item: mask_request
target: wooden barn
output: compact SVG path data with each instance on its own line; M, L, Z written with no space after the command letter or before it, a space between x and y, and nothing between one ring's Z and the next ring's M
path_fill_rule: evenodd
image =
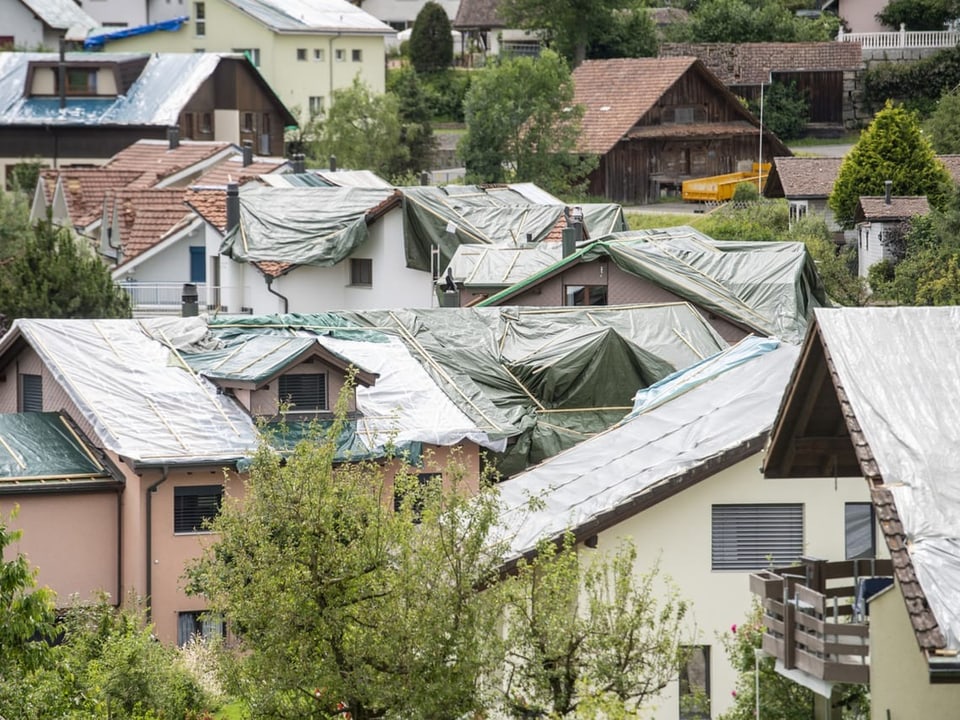
M761 144L760 123L744 106L696 57L587 60L574 71L575 101L585 108L578 151L599 156L599 166L589 175L589 193L625 204L643 204L658 200L667 192L678 192L684 180L749 169L752 163L778 156L791 156L789 149L770 132L764 132Z

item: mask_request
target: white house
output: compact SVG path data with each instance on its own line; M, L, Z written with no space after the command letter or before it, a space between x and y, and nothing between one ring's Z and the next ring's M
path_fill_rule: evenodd
M905 229L905 223L914 217L927 214L930 208L926 196L891 196L891 184L888 180L886 195L881 197L860 197L855 217L858 252L858 274L862 277L867 277L871 266L883 260L897 260L895 245L900 240Z
M867 488L859 478L822 477L795 484L767 481L761 476L762 450L799 352L796 347L750 337L733 348L637 393L634 411L618 425L501 484L503 537L509 542L508 564L535 551L537 542L573 532L583 557L615 548L622 539L631 539L638 551L636 574L645 574L655 565L676 584L681 597L692 603L689 640L709 704L709 717L717 717L730 706L737 673L724 653L719 637L744 619L751 605L749 574L773 564L791 563L804 555L842 558L846 553L871 554L875 549ZM662 720L701 716L682 712L679 685L674 681L644 713Z
M18 49L41 50L57 50L61 39L71 42L82 42L88 33L98 25L98 20L83 10L80 5L72 0L4 0L0 5L4 22L0 26L0 48L12 49L15 45Z

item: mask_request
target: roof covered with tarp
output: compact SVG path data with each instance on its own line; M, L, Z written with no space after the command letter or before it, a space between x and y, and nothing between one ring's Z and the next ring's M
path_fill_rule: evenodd
M657 385L654 402L643 392L637 397L636 409L626 421L500 484L501 509L497 534L509 543L505 561L510 562L534 551L538 541L557 538L569 530L580 536L593 535L655 502L666 490L676 491L681 484L694 482L692 472L709 462L717 471L759 451L772 424L798 353L797 347L753 337L691 369L674 374Z
M444 284L448 272L458 285L468 288L506 288L521 282L541 271L554 266L562 257L562 244L554 242L542 242L524 246L462 245L458 247L447 269L437 280L437 284Z
M59 97L53 96L33 96L25 92L28 68L31 62L58 62L57 53L34 53L0 52L0 124L21 125L100 125L177 126L182 110L204 82L213 74L222 57L213 53L166 53L150 55L142 72L124 95L97 97L69 97L64 108L60 107ZM100 65L146 57L138 54L66 53L66 61L71 67L82 64Z
M98 22L85 12L81 8L74 0L20 0L31 12L50 28L65 31L65 39L69 41L82 40L88 32L98 26Z
M238 261L253 262L279 262L295 265L331 266L346 258L368 238L367 218L395 196L392 188L324 187L251 187L240 194L240 222L236 230L225 237L220 248L221 253Z
M299 173L288 173L280 175L264 176L260 180L268 185L275 187L293 186L308 187L352 187L375 188L393 188L392 184L375 173L368 170L332 170L314 169Z
M529 242L540 242L566 224L565 213L569 208L560 201L546 202L550 197L535 187L523 184L518 186L478 186L462 185L407 187L399 189L403 197L405 243L407 266L423 270L431 270L431 250L439 248L440 267L446 267L461 244L475 244L517 246ZM612 203L582 204L586 232L589 238L627 229L621 206Z
M283 33L313 33L393 35L396 31L356 5L346 0L225 0L230 4L273 30Z
M25 412L0 414L0 492L18 492L30 487L55 485L81 488L113 479L110 472L89 450L75 428L62 416L56 413Z
M704 309L733 321L763 335L772 335L792 343L801 343L814 308L826 305L826 295L813 261L800 242L759 242L717 241L690 227L682 226L674 228L615 233L584 246L571 255L485 300L480 305L507 304L512 297L573 265L602 257L609 258L623 271L645 279Z
M868 447L857 447L862 465L872 456L881 488L892 495L909 551L908 558L949 649L960 650L960 527L957 522L960 511L960 425L957 420L960 415L960 307L898 307L818 310L816 316L817 331L836 374L835 383L845 396Z
M726 347L725 343L693 307L680 303L663 305L580 308L453 308L394 311L342 311L337 314L360 325L367 325L399 338L433 379L462 410L513 440L496 463L507 476L577 443L619 421L630 409L635 390L649 385Z

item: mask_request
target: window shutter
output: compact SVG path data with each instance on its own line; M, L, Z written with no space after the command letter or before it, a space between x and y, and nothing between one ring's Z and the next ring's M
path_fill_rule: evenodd
M803 553L803 504L758 504L754 505L713 505L712 510L712 570L758 570L773 566L787 565L796 562Z
M204 521L214 519L219 511L222 497L222 485L206 485L204 486L186 486L174 488L174 533L183 533L204 531Z
M279 378L279 398L281 402L290 402L293 412L307 412L327 409L326 375L318 373L309 374L294 374L284 375Z
M42 376L34 374L20 374L21 392L21 412L43 412L42 384Z

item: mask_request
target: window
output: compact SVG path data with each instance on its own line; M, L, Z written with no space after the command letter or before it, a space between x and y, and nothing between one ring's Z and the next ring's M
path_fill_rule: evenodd
M311 373L307 374L291 374L279 376L279 400L290 405L294 412L311 412L328 410L326 380L326 375L321 373Z
M65 74L65 94L70 95L96 95L97 91L97 70L88 68L67 68ZM54 77L55 90L59 91L59 77L55 72Z
M242 113L242 131L247 132L254 132L254 114L249 112Z
M442 473L418 473L416 476L417 487L395 488L394 493L394 511L396 512L400 510L406 496L411 492L415 492L421 496L427 487L434 483L442 480ZM418 523L423 509L423 501L422 497L415 497L411 509L414 518L414 522Z
M194 5L195 27L195 33L196 37L205 37L205 2L195 2Z
M307 48L298 48L296 51L296 56L298 61L307 61Z
M372 259L353 258L350 265L351 273L351 279L350 284L354 286L372 287Z
M679 719L684 720L707 720L711 717L710 710L710 646L693 646L684 648L686 659L679 673Z
M798 560L803 551L803 504L757 504L753 505L713 505L712 510L712 570L758 570L773 566L788 565Z
M42 376L37 374L21 374L19 377L19 412L43 412L42 395Z
M189 246L190 268L190 283L205 283L206 279L206 246Z
M226 636L226 624L221 616L201 611L178 612L178 645L183 646L196 636L203 639L222 638Z
M260 65L260 52L259 48L234 48L231 52L244 54L254 66L259 67Z
M324 102L323 96L310 96L308 100L308 109L311 116L315 116L320 114L323 112Z
M324 49L318 48L313 49L313 57L314 61L323 62L325 59L325 54Z
M345 57L346 57L344 49L335 49L335 57L336 61L340 62L345 61Z
M351 52L351 58L353 62L362 62L362 49L353 49Z
M215 518L221 506L223 489L221 485L207 485L203 486L180 486L174 488L174 533L208 532L204 527L204 522Z
M204 134L212 134L212 113L208 112L200 113L200 132Z
M565 306L603 306L607 305L607 286L603 285L595 286L588 286L570 285L565 287Z
M805 201L790 201L789 206L789 221L791 224L797 222L807 215L808 207L808 202L804 200Z
M874 510L872 503L845 503L845 559L870 558L876 557Z

